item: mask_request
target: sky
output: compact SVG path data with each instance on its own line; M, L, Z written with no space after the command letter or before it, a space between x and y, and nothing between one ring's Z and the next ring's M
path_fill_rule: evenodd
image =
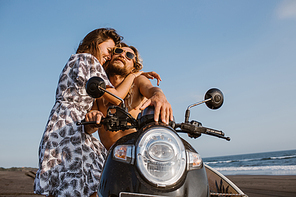
M60 1L18 0L12 1L0 0L0 91L0 167L38 167L38 148L51 109L55 101L55 92L59 75L71 54L74 54L79 43L87 33L97 28L108 27L115 28L128 44L137 47L144 61L144 71L154 71L160 74L162 79L160 86L172 106L176 122L183 122L186 108L191 104L203 100L205 92L211 88L219 88L224 94L224 104L219 110L210 110L204 104L191 109L191 119L201 122L204 126L224 131L231 141L204 135L197 139L192 139L181 133L184 139L189 141L202 157L209 157L264 152L296 149L296 15L296 1L290 0L240 0L213 0L209 1L193 0L181 1L159 0L140 1L136 0L122 1L87 1L68 0Z

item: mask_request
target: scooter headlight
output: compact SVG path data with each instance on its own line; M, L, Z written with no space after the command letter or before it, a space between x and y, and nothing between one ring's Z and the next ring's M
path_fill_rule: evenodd
M177 182L182 176L185 170L186 166L186 154L184 146L180 138L172 131L168 128L164 127L154 127L149 130L140 138L138 142L137 153L136 157L137 159L137 167L147 180L159 187L165 187L173 184Z

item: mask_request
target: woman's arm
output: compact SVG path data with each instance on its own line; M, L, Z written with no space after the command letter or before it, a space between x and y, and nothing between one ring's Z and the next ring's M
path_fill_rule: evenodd
M142 71L138 71L140 72L131 73L115 88L106 88L106 90L119 97L122 99L124 99L128 93L132 84L133 84L135 78L142 74ZM121 101L109 94L104 94L103 97L108 101L113 104L118 105L122 102Z
M159 85L159 83L161 80L160 75L153 71L151 72L146 72L140 71L138 72L130 73L124 80L122 83L115 88L107 88L105 89L113 94L114 94L122 99L124 99L128 93L132 84L133 84L135 77L136 79L139 75L143 75L145 76L149 79L156 79L157 81L157 85ZM113 104L118 105L122 102L121 101L108 94L104 94L103 97L107 100Z

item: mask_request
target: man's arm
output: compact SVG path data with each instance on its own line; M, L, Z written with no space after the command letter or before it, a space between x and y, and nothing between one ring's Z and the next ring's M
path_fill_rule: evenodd
M135 79L137 81L135 81L139 89L140 93L148 99L140 108L141 111L150 105L153 105L155 108L154 120L158 122L159 114L161 117L161 121L167 124L169 123L169 120L173 120L173 114L172 109L170 104L167 100L163 92L160 88L156 87L155 88L147 78L143 76L140 76Z

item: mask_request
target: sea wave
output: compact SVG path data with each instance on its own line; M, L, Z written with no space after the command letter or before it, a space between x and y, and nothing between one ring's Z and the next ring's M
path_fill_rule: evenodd
M282 156L274 157L269 157L274 160L279 159L287 159L296 158L296 155L290 155L286 156Z
M204 163L219 171L222 171L223 174L229 174L227 175L236 174L250 174L273 175L296 175L296 150L287 150L285 151L278 151L261 153L257 153L237 155L224 156L220 157L204 158Z
M214 169L217 169L219 171L242 171L259 170L296 170L296 165L287 165L285 166L256 166L250 167L246 166L236 167L220 167Z
M296 165L283 165L281 166L250 166L230 167L216 167L215 169L221 172L226 175L237 174L262 174L281 175L295 175L296 173Z
M291 159L296 158L296 155L289 155L287 156L270 157L253 158L245 159L223 160L225 161L206 161L205 163L209 165L214 164L222 164L227 163L244 162L259 161L274 160L278 160Z

